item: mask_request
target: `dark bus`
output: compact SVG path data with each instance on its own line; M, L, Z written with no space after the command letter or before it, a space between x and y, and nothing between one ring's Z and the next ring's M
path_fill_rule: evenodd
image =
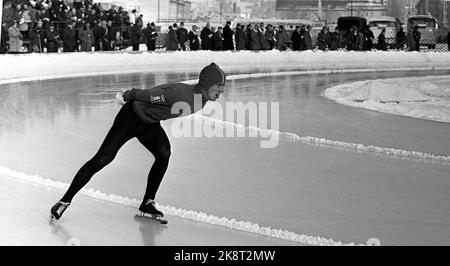
M367 20L365 18L359 17L347 16L349 17L339 17L337 23L338 28L342 31L347 32L354 26L356 26L360 32L367 24Z

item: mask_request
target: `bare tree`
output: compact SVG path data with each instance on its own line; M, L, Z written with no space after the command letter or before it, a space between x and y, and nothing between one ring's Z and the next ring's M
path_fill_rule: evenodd
M387 15L390 16L397 18L402 20L405 16L406 10L405 6L406 7L410 5L410 0L389 0L387 4Z

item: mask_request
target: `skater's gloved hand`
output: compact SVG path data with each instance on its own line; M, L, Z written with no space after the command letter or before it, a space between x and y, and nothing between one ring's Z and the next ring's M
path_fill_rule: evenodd
M127 90L124 90L120 92L117 92L115 98L115 102L120 105L122 105L126 104L126 102L123 97L123 93Z

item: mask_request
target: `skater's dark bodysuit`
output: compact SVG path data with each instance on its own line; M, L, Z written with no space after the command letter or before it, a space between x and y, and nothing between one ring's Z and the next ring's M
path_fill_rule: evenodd
M123 99L125 103L117 115L112 126L95 156L82 166L75 176L68 190L58 203L53 206L51 213L54 219L59 219L74 197L90 180L94 175L107 165L112 162L119 150L126 142L135 137L154 155L155 161L149 173L147 185L143 201L139 209L143 212L163 216L161 211L156 210L153 201L169 164L169 160L171 153L171 148L169 140L159 121L177 117L188 114L171 114L172 105L177 102L185 102L194 108L194 94L201 95L201 105L195 109L191 108L192 112L202 108L208 100L215 101L223 91L226 77L224 72L214 63L201 70L198 85L176 84L167 84L146 90L130 90L123 93Z
M154 199L156 192L165 173L168 165L171 149L169 140L164 130L161 126L159 122L147 123L141 120L134 110L132 102L127 102L121 109L117 115L112 126L95 156L80 168L76 175L68 190L61 200L63 202L71 202L76 193L88 183L94 174L98 172L112 161L120 149L126 142L135 137L154 155L155 161L148 176L148 183L144 199Z

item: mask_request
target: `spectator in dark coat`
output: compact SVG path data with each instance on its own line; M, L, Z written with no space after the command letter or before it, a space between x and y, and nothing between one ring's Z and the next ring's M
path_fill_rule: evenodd
M237 24L234 36L235 38L236 46L236 50L240 51L245 49L246 40L245 35L245 26L243 25Z
M98 19L98 16L95 9L91 9L89 13L90 14L87 14L85 19L87 19L85 20L93 26L94 25L95 25ZM93 30L94 32L94 29Z
M113 27L117 28L117 31L121 31L121 29L123 25L122 26L123 16L121 12L120 14L115 12L111 14L113 15L112 16L111 19L113 23Z
M105 36L105 42L107 42L108 51L109 50L114 50L115 45L116 41L116 36L117 30L114 29L112 25L113 23L112 21L108 21L106 27L107 34Z
M210 25L208 22L205 27L202 29L201 34L201 49L204 50L211 50L212 46L212 40L213 34L210 29Z
M447 39L448 49L450 52L450 31L447 35Z
M101 44L101 40L104 33L102 28L101 26L101 22L97 22L99 23L95 23L92 30L94 35L94 41L95 51L102 51Z
M97 18L98 21L104 21L102 20L107 21L108 21L108 17L105 13L104 11L99 11L99 14Z
M5 22L3 22L1 26L1 32L0 49L0 54L3 54L7 52L7 43L9 38L8 37L8 32L6 28L7 23Z
M303 35L304 41L304 45L303 49L306 50L311 50L313 49L312 38L310 33L311 27L312 26L308 25Z
M86 10L83 8L78 9L76 11L76 15L78 20L82 20L87 17ZM41 11L44 10L43 8Z
M373 48L373 42L374 38L375 38L373 33L368 25L366 25L363 30L362 33L364 37L363 48L363 50L368 51L372 50Z
M348 33L346 37L347 43L347 47L346 47L348 51L355 50L355 46L354 42L355 36L354 32L356 28L357 27L351 27L348 32Z
M327 44L327 48L330 49L331 43L331 38L333 34L332 33L329 29L328 27L327 30L326 36Z
M340 35L339 33L339 29L336 27L334 32L331 32L330 35L330 42L329 49L330 51L334 51L338 50L339 44Z
M76 43L74 25L76 23L69 23L67 26L67 28L63 30L62 35L63 47L64 47L63 51L66 52L75 52L76 48Z
M258 31L255 27L251 26L250 37L250 50L256 51L254 50L259 50L261 49L260 44L259 36Z
M199 50L200 46L200 42L198 34L198 30L196 25L193 25L191 30L188 35L189 45L191 51L195 51Z
M413 28L411 28L406 36L406 42L408 49L408 51L416 51L416 43L413 36Z
M135 24L132 25L130 29L130 40L132 47L133 51L139 51L139 47L142 34L142 33L141 29L139 25L135 23Z
M419 27L417 26L415 26L413 31L412 33L414 40L416 44L416 51L420 51L420 47L421 33L419 31Z
M143 19L143 15L141 14L136 18L135 22L136 20L136 24L141 28L139 29L142 29L144 24Z
M176 30L171 26L169 26L169 31L167 37L167 48L166 46L167 51L177 51L179 48L179 44L177 35ZM176 26L176 24L173 25Z
M300 50L306 50L305 47L305 39L306 25L302 25L300 31L300 37L301 41L300 42Z
M387 46L385 34L386 33L386 29L382 29L382 30L379 36L378 37L378 46L379 50L386 51L387 51Z
M233 31L231 28L231 21L227 21L225 26L223 29L223 39L224 37L223 46L223 50L234 50L233 37L234 32Z
M223 41L224 43L223 32L222 27L219 27L215 32L214 30L213 41L213 50L216 51L222 51L223 49Z
M275 45L275 32L272 25L270 24L268 24L268 25L265 32L265 36L266 42L268 46L267 49L272 50L274 49Z
M181 50L185 51L186 49L186 44L188 40L188 32L184 27L184 22L181 22L179 27L176 32L177 32L177 36L179 44L180 44Z
M350 33L348 39L348 45L347 49L350 50L359 51L363 50L364 37L362 33L360 33L356 27L357 26L353 26L350 30Z
M338 49L344 50L345 48L346 50L347 45L347 41L345 31L343 31L339 29L337 30L339 30L339 34Z
M121 36L122 36L124 40L130 40L131 36L130 35L130 29L132 24L130 22L130 17L129 19L128 15L124 15L124 13L119 13L120 22L121 28Z
M111 36L110 34L110 30L111 30L108 26L108 24L106 20L102 20L104 21L101 21L101 26L102 30L100 38L101 51L108 51L112 50L111 41L112 39L113 41L115 36Z
M60 39L60 37L53 24L50 24L48 29L45 34L45 41L47 49L47 52L50 53L58 52L58 42Z
M280 25L277 32L275 37L276 43L276 48L281 51L285 51L287 47L287 38L288 36L285 30L283 25Z
M84 27L79 33L79 39L81 43L81 51L86 52L92 52L92 47L94 44L94 35L89 23L85 23Z
M300 26L296 26L296 28L294 32L293 32L291 36L292 46L292 50L295 51L301 51L301 39L300 30L301 30Z
M363 50L364 46L364 35L358 30L357 30L355 48L356 46L356 50L361 51Z
M251 38L252 26L253 25L249 24L246 26L245 33L246 42L245 49L247 50L251 50Z
M258 28L258 36L260 43L260 50L267 50L268 48L269 47L265 37L265 30L264 23L261 23Z
M406 35L404 31L403 32L403 28L400 28L399 32L397 32L396 37L396 45L397 49L402 49L403 47L406 42Z
M83 1L81 0L74 0L73 2L74 6L77 10L83 7Z
M10 1L6 1L3 8L2 20L2 24L5 23L5 27L7 31L16 17L15 10L12 6L12 4ZM0 8L2 8L1 6ZM1 21L1 17L0 19Z
M320 32L319 32L317 41L318 45L318 49L324 51L327 49L328 45L328 29L325 27L324 26Z
M156 31L155 25L152 21L152 23L148 23L146 28L143 30L143 34L147 48L148 51L155 51L156 49L156 39L158 35Z

